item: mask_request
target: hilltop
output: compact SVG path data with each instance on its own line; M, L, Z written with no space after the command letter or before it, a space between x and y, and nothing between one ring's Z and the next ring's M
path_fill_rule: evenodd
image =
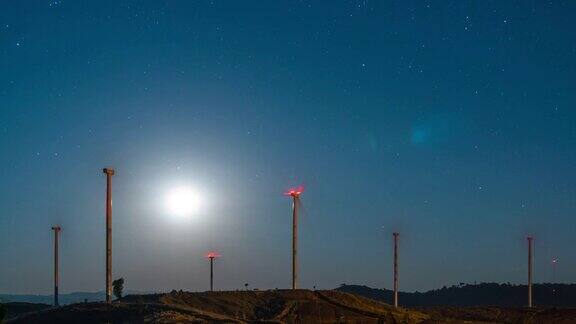
M112 304L98 303L80 303L41 311L12 319L7 323L59 323L146 322L161 323L194 322L246 323L250 322L273 323L297 322L332 323L336 322L389 323L419 323L429 320L430 316L418 311L395 309L391 306L355 295L335 291L281 290L262 291L208 292L199 293L177 292L165 294L139 295L129 295Z
M414 309L394 308L387 304L352 294L331 290L325 291L293 290L270 290L262 291L206 292L196 293L176 291L167 294L129 295L111 304L101 303L80 303L54 308L46 309L9 319L6 323L245 323L410 323L424 323L428 324L455 323L575 323L576 309L538 309L483 307L460 308L452 307L441 307Z

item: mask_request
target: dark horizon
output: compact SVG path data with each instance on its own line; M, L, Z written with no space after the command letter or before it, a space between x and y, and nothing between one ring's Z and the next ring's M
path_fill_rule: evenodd
M521 307L525 306L527 285L518 284L486 282L462 283L448 285L425 291L398 291L403 307L412 307L437 305L452 306L472 306L491 305ZM534 283L535 294L534 299L534 304L539 307L546 306L574 306L576 298L576 283ZM332 287L333 290L350 293L391 304L393 300L393 290L385 287L369 287L364 285L342 284L337 287ZM105 302L105 290L92 292L81 291L64 293L60 295L61 305L85 302ZM52 304L53 294L6 294L0 293L0 302L20 302L46 304ZM164 291L139 291L129 290L124 292L124 296L133 295L152 295L178 292L178 290ZM196 291L190 293L210 293L209 289ZM256 289L256 291L277 290L275 289ZM287 292L290 288L279 289ZM243 291L246 289L238 289L232 291Z
M534 235L534 282L576 282L574 236L576 229L576 35L573 25L576 2L554 1L543 3L381 1L363 0L338 1L330 5L305 1L278 2L172 1L68 1L26 2L11 0L0 2L0 175L4 184L0 189L0 293L53 293L52 225L60 225L60 292L104 290L105 280L105 167L114 167L112 279L126 278L126 289L146 291L201 290L208 288L208 250L223 254L215 263L215 290L234 290L244 282L255 288L288 288L291 284L291 200L282 194L289 188L304 185L299 232L300 287L328 289L347 281L374 287L392 287L392 231L400 232L400 291L424 291L455 282L527 282L526 235ZM559 260L553 274L552 258Z

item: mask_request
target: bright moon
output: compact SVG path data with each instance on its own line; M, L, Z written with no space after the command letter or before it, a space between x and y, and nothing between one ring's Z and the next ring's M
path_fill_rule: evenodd
M169 213L175 216L183 217L187 217L192 215L198 211L202 204L202 200L200 196L197 192L190 188L186 187L179 187L173 189L167 193L166 198L166 206Z

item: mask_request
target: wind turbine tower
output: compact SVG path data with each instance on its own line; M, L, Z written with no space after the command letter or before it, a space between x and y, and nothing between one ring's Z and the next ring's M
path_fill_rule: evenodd
M298 265L297 250L298 228L298 214L300 207L301 202L300 197L304 190L303 186L298 186L300 187L290 189L284 193L286 196L290 196L293 202L292 207L293 223L292 256L292 289L298 289Z
M558 258L557 257L553 257L552 260L552 283L555 284L556 282L556 274Z
M103 171L106 175L107 180L106 195L106 302L111 304L112 286L112 178L115 174L115 170L111 168L104 168Z
M219 253L215 252L208 252L206 255L206 256L210 261L210 291L214 291L213 286L214 273L213 268L214 259L222 256Z
M59 232L61 231L61 227L57 225L52 227L52 229L54 232L54 306L59 306L59 250Z
M394 281L393 285L394 293L394 307L398 307L398 243L399 235L398 231L393 233L394 243Z
M527 237L528 245L528 307L532 308L532 257L533 239L532 235Z
M553 299L552 304L555 305L556 303L556 277L558 258L553 256L552 261L552 296L553 294L552 299Z

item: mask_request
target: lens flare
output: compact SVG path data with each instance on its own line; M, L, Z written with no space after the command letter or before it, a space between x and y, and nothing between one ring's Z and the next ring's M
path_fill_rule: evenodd
M196 213L200 208L202 204L202 200L200 194L196 191L188 187L177 187L168 192L166 196L166 206L169 213L175 216L182 217L187 217L192 215Z

